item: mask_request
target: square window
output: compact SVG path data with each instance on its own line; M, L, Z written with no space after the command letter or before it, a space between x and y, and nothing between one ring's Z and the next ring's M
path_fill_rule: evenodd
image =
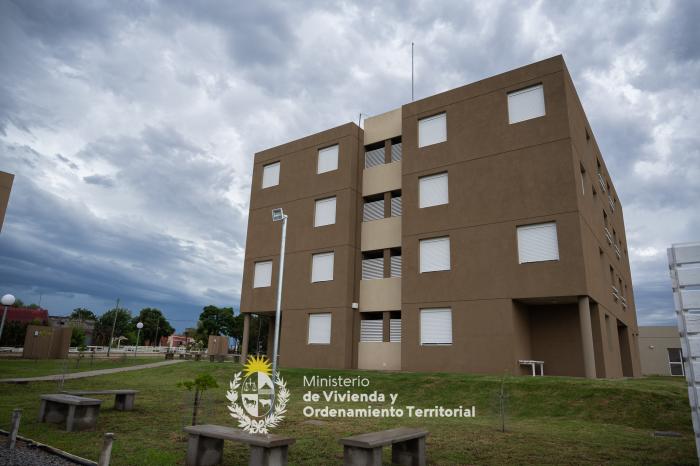
M320 282L333 280L334 256L333 252L326 253L314 254L312 256L312 273L311 282Z
M421 119L418 122L418 147L423 147L439 143L446 141L446 112L433 116Z
M527 120L534 118L540 117L545 115L545 104L542 84L509 93L508 96L508 103L509 123L512 124Z
M452 326L451 309L447 308L441 308L437 309L420 309L420 335L421 345L452 345Z
M517 236L519 260L520 264L524 263L559 260L558 244L557 235L556 224L552 222L550 223L522 226L517 227Z
M419 178L419 207L424 208L438 205L447 204L449 199L448 192L448 173L441 173L436 175L427 176Z
M429 272L450 270L450 242L449 237L420 240L420 273Z
M333 171L338 169L338 160L339 148L338 144L333 146L329 147L319 150L318 153L317 174Z
M322 226L335 224L336 220L336 197L333 197L315 201L315 210L314 227L318 227Z
M254 288L269 287L271 286L272 270L272 261L266 261L262 262L256 262L254 269L254 281L253 286Z
M331 340L331 313L318 313L309 315L308 344L330 344Z
M276 162L271 164L266 165L263 167L262 188L264 189L270 187L275 186L279 184L280 167L280 162Z

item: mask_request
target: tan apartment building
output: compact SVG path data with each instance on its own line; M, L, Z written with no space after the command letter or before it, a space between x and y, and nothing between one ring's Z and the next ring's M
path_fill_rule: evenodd
M408 104L364 121L364 129L349 123L255 154L240 312L274 316L281 229L271 218L272 208L283 208L288 217L279 359L281 367L342 368L528 374L522 360L544 361L544 374L596 377L639 376L638 334L622 207L561 55ZM245 318L244 349L250 332Z
M14 178L12 174L0 171L0 233L2 230L5 216L9 201L10 194Z

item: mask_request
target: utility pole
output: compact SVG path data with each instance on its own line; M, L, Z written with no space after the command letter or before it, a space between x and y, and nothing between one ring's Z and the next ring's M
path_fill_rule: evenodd
M119 306L120 300L118 297L116 304L115 312L113 322L108 348L107 357L109 358L111 350L111 346L113 341L117 317L119 310Z

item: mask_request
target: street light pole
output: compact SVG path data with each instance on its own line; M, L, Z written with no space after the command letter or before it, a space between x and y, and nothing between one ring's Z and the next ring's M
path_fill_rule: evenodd
M6 318L7 311L9 306L13 305L15 302L15 298L12 294L7 294L2 297L0 301L4 308L2 319L0 323L0 339L1 339L3 331Z
M120 299L118 298L117 300L113 322L108 348L107 357L109 358L113 341L117 317L119 310L119 305Z
M273 221L282 221L282 228L280 254L277 294L275 321L274 345L272 367L273 382L277 382L278 372L278 360L279 342L281 318L281 305L283 281L284 264L287 221L288 217L280 207L272 211Z
M137 355L139 341L141 329L142 329L144 325L142 322L138 322L137 325L137 330L138 328L137 334L137 338L136 345L134 353L136 359L136 353Z

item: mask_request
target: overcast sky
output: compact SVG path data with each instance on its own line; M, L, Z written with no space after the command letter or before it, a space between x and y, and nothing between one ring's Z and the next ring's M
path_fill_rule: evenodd
M563 53L624 208L639 323L674 323L665 252L670 243L700 240L700 32L700 1L525 2L521 1L329 2L145 1L0 1L0 170L16 174L4 228L0 236L0 293L11 292L27 302L39 302L56 315L82 305L102 314L118 298L133 311L149 305L161 308L179 330L194 324L203 304L238 306L240 292L253 153L367 115L382 113L411 100L411 41L416 42L416 98L421 98L548 57Z

